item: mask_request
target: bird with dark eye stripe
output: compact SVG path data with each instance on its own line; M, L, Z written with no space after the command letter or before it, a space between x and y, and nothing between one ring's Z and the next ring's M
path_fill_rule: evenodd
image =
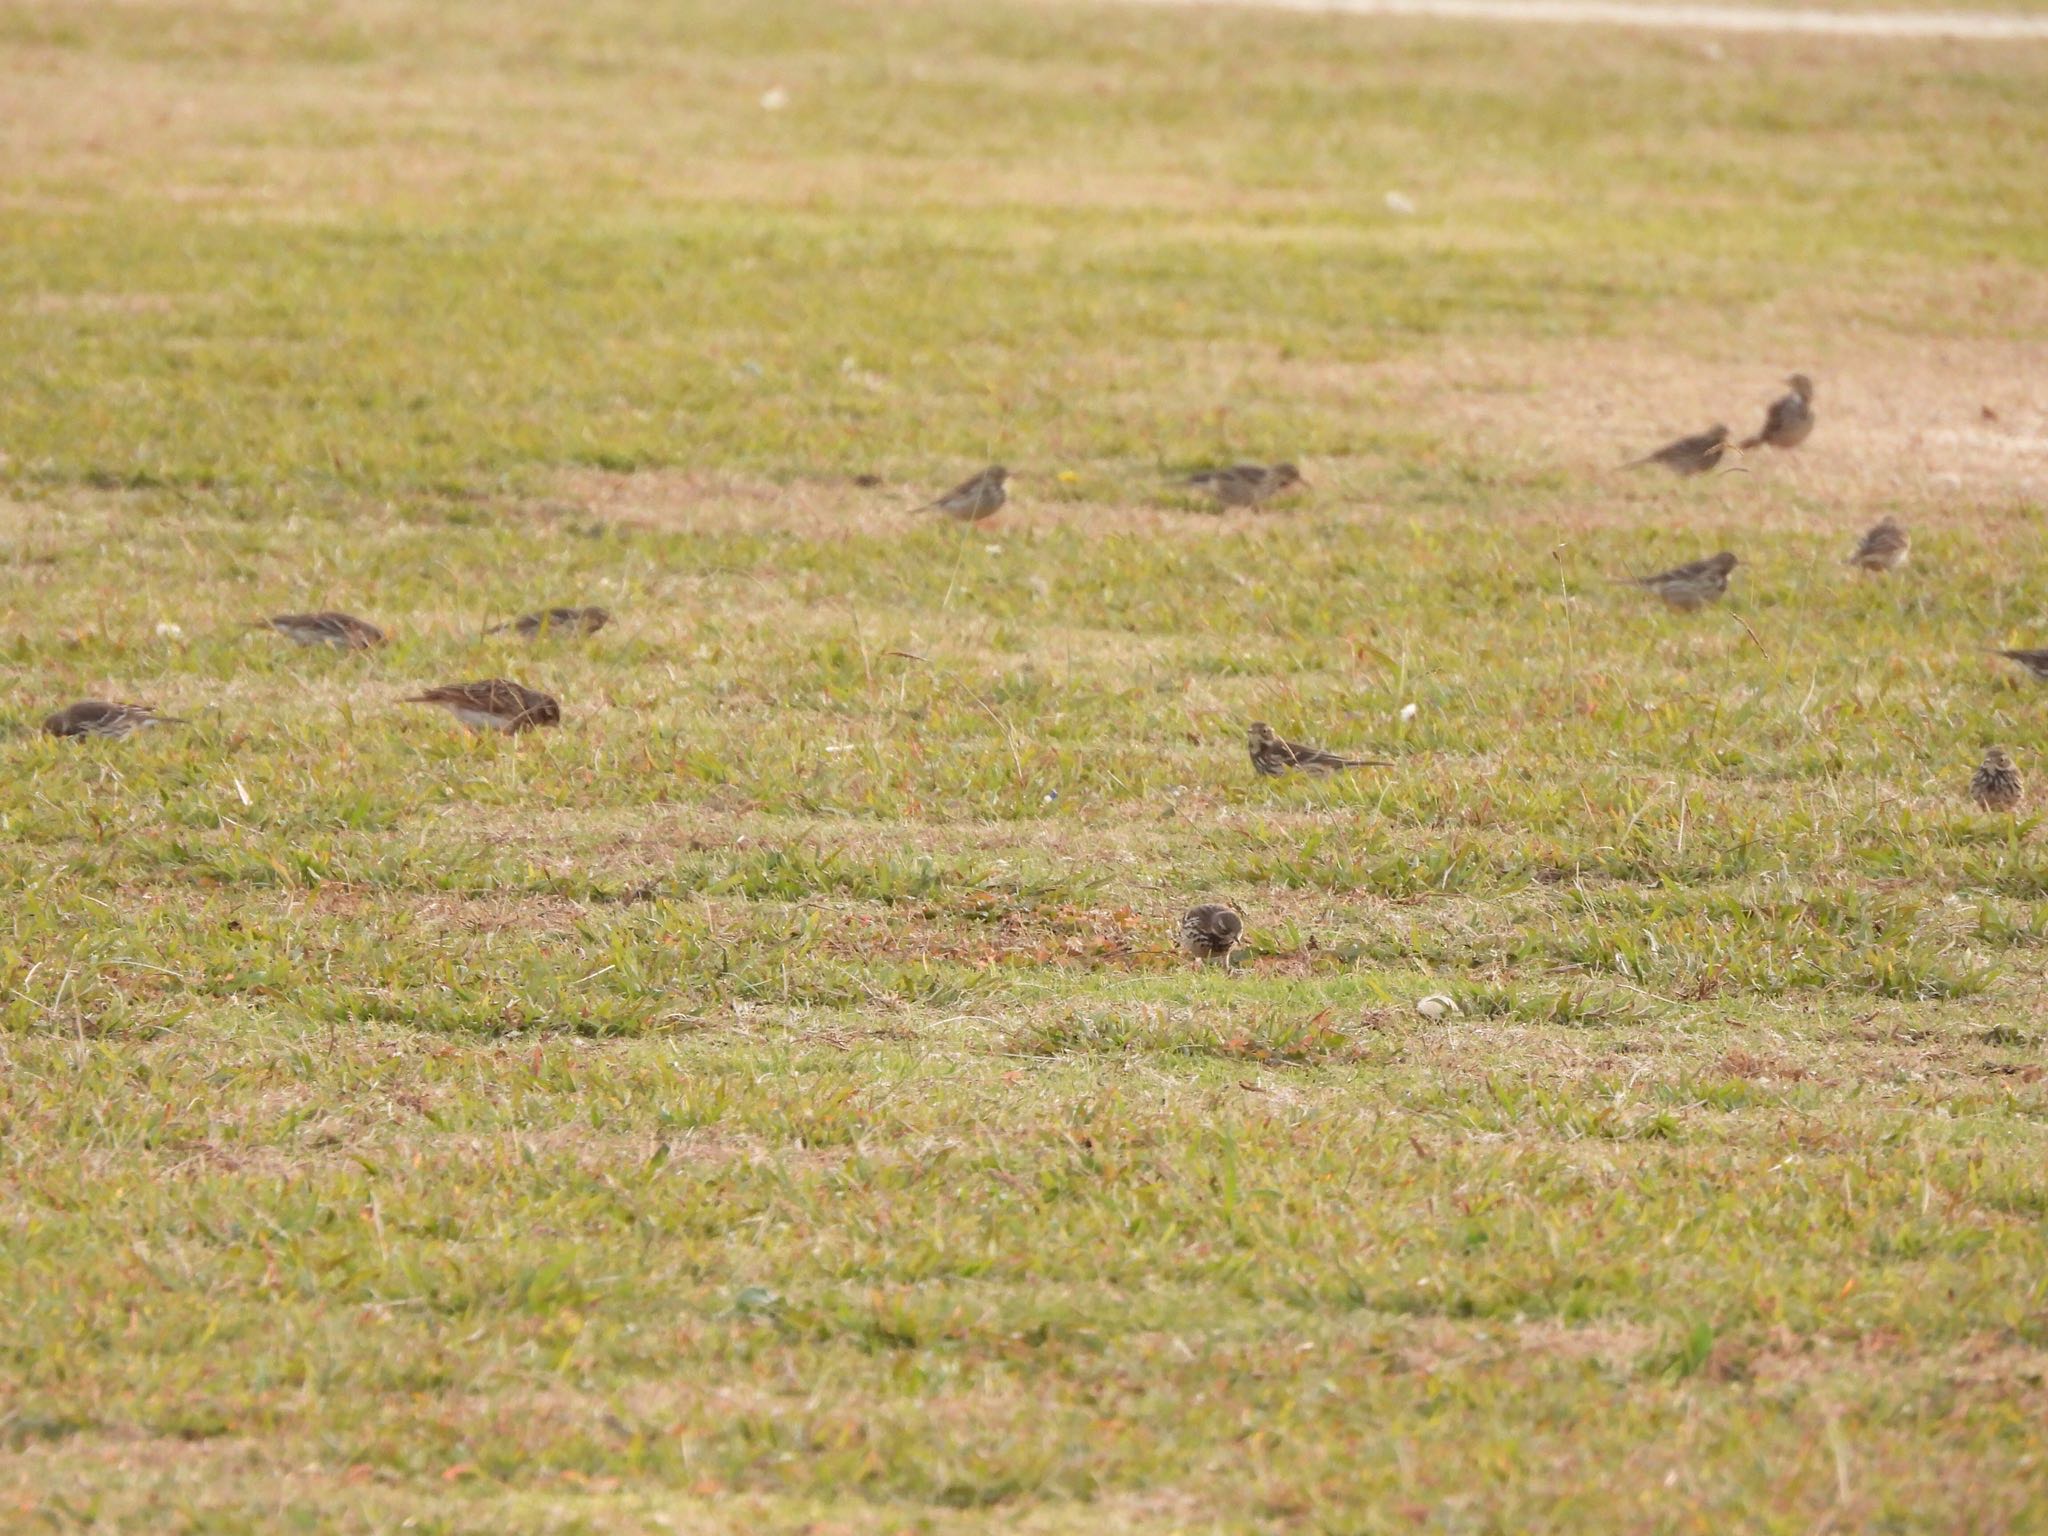
M120 738L150 727L187 723L179 718L158 714L152 707L95 700L82 700L48 716L43 723L44 732L57 737L97 737Z
M1243 924L1238 912L1223 904L1202 904L1189 909L1180 919L1179 928L1180 945L1186 953L1205 963L1221 960L1228 964L1231 953L1242 937Z
M1247 742L1250 758L1256 773L1261 776L1278 776L1295 770L1318 775L1367 766L1392 766L1385 760L1347 758L1312 745L1292 742L1277 736L1266 722L1254 721L1247 728Z
M2048 681L2048 649L2000 649L1996 654L2017 663L2037 679Z

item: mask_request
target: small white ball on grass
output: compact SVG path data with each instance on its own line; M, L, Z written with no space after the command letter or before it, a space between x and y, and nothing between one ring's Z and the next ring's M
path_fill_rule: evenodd
M1428 1019L1436 1020L1451 1016L1458 1015L1461 1011L1453 998L1445 993L1426 995L1416 1003L1416 1011Z

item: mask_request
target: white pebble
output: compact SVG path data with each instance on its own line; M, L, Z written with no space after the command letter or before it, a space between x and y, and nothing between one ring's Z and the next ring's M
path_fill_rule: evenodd
M1446 994L1431 994L1420 999L1416 1004L1416 1011L1425 1017L1435 1020L1462 1012L1453 998Z
M160 638L174 639L182 637L184 633L181 626L173 622L166 621L155 624L155 634Z
M1413 721L1419 713L1419 706L1412 702L1403 706L1399 713L1399 719L1404 722Z
M790 94L784 87L777 85L767 90L760 98L760 106L762 110L770 112L780 111L789 104Z
M1412 216L1418 212L1417 206L1413 200L1399 191L1390 191L1385 194L1384 202L1388 211L1399 216Z

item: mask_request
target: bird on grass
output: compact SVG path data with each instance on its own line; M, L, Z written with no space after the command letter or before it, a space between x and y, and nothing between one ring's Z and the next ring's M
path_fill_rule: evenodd
M1256 464L1240 464L1218 469L1202 471L1183 478L1182 484L1208 493L1219 510L1253 507L1274 496L1307 484L1294 464L1279 463L1269 467Z
M1231 953L1242 937L1243 925L1240 915L1228 906L1219 904L1202 904L1189 909L1179 920L1179 937L1181 946L1188 954L1205 963L1220 959L1228 966Z
M1263 776L1277 776L1296 770L1319 775L1364 766L1392 766L1388 761L1347 758L1312 745L1293 743L1277 736L1266 722L1256 721L1249 725L1247 735L1249 755L1256 774Z
M1815 386L1807 375L1795 373L1785 380L1791 392L1775 400L1768 409L1764 424L1758 433L1743 441L1739 447L1746 450L1765 445L1789 450L1804 442L1814 428L1815 420L1812 404Z
M526 638L555 635L568 636L589 636L601 630L610 620L610 612L601 606L583 607L554 607L523 615L513 621L489 627L484 633L489 634L499 633L509 629Z
M384 632L369 622L341 612L325 611L314 613L277 615L258 622L258 627L267 627L303 646L322 644L338 649L349 650L369 649L385 642Z
M1887 517L1866 532L1849 558L1850 563L1867 572L1882 573L1904 566L1909 559L1910 537L1894 519Z
M2048 681L2048 649L2009 649L1996 651L1998 655L2016 662L2037 679Z
M975 523L990 517L1004 506L1007 499L1006 482L1010 474L1002 465L993 465L963 482L944 495L914 510L918 512L939 511L952 520L963 523Z
M429 688L419 695L405 697L401 702L434 704L445 708L464 724L475 729L514 733L544 725L559 725L561 717L557 699L502 678Z
M48 734L59 737L125 737L139 730L160 725L187 723L179 718L160 715L152 707L87 699L74 703L48 716L42 724Z
M1629 468L1660 465L1680 476L1699 475L1715 468L1731 446L1731 431L1725 424L1716 424L1706 431L1674 440L1653 452L1624 466Z
M2019 805L2024 795L2024 787L2020 774L2004 749L1994 745L1988 749L1982 762L1970 779L1969 792L1972 800L1983 809L1998 812L2011 811Z
M1695 611L1724 597L1729 587L1729 575L1739 562L1734 553L1723 551L1712 556L1690 562L1652 576L1621 579L1649 590L1675 610L1683 612Z

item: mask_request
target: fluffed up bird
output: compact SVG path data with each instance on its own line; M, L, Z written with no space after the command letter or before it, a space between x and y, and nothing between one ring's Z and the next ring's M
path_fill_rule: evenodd
M385 635L377 626L346 613L325 611L314 613L277 615L258 622L258 627L267 627L301 645L323 644L339 649L355 650L368 649L383 643Z
M1003 507L1007 499L1006 482L1010 474L1002 465L993 465L963 482L944 495L914 510L918 512L939 511L952 520L964 523L978 522L991 516Z
M513 733L539 726L560 724L560 706L555 698L502 678L487 680L430 688L418 695L405 697L401 702L434 704L447 709L464 724L479 730L487 729Z
M1243 925L1240 915L1225 904L1202 904L1189 909L1180 919L1179 936L1181 947L1190 955L1204 962L1221 959L1227 964L1231 953L1242 937Z
M1883 573L1904 566L1908 561L1910 549L1910 536L1894 519L1887 517L1867 531L1849 558L1850 563L1865 571Z
M1981 808L1998 812L2011 811L2019 805L2024 795L2024 786L2019 772L2003 748L1994 746L1987 750L1982 762L1970 779L1969 792L1972 799Z
M1256 720L1248 726L1247 739L1250 758L1256 773L1262 776L1276 776L1297 770L1313 774L1326 774L1341 770L1369 766L1392 766L1387 760L1358 759L1341 756L1312 745L1293 743L1277 736L1266 722Z
M1804 442L1814 428L1815 420L1812 404L1815 386L1807 375L1794 373L1785 380L1791 392L1775 400L1768 409L1765 421L1759 432L1743 441L1740 446L1745 450L1765 445L1789 450Z
M43 723L44 732L57 737L124 737L138 730L160 725L187 723L179 718L160 715L152 707L87 699L74 703L48 716Z
M1704 473L1716 467L1730 447L1732 434L1726 425L1716 424L1707 431L1675 440L1624 467L1662 466L1681 476L1691 476Z
M509 629L526 638L556 635L563 636L588 636L596 633L608 623L611 616L606 608L595 606L581 607L554 607L523 615L512 621L487 628L485 634L499 633Z
M1728 591L1730 574L1739 562L1734 553L1723 551L1712 556L1690 562L1652 576L1622 579L1626 582L1646 588L1675 610L1683 612L1695 611L1722 598Z
M1218 469L1202 471L1184 478L1181 484L1207 492L1220 510L1253 507L1270 498L1307 483L1293 463L1279 463L1269 467L1255 464L1240 464Z
M2037 679L2048 681L2048 649L2000 649L1996 654L2016 662Z

